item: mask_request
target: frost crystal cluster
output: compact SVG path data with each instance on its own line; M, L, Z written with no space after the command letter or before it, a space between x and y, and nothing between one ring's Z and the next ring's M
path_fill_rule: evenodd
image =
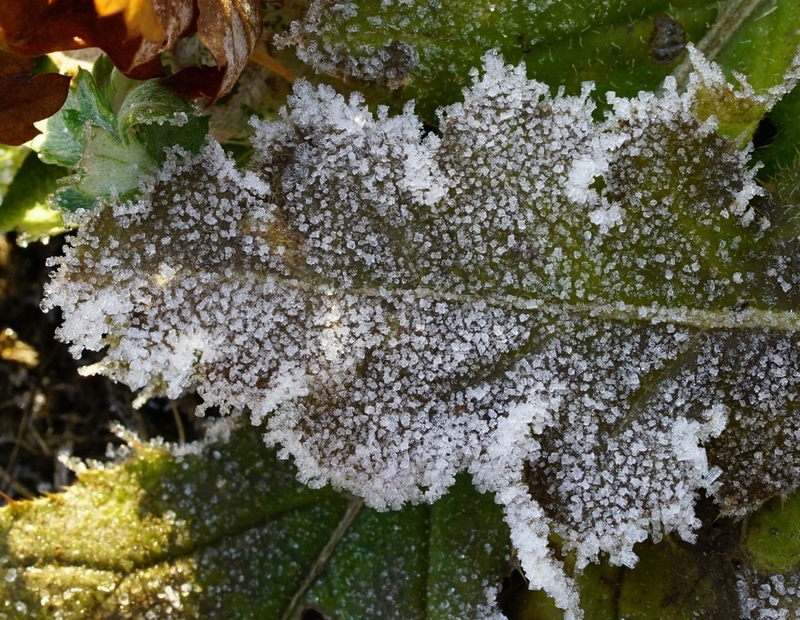
M413 45L399 40L393 39L380 46L372 45L366 53L359 55L352 55L343 50L342 45L328 39L326 35L334 34L339 20L348 21L359 14L358 4L349 2L312 2L302 22L296 21L291 24L290 33L278 38L278 45L282 47L296 43L298 57L315 67L318 72L341 74L369 80L395 88L402 85L408 73L419 61L419 54ZM438 22L437 17L443 10L439 4L421 3L416 16L423 23ZM382 19L376 15L369 20L372 27L379 26ZM308 39L320 37L320 41ZM386 20L391 21L395 14Z
M371 112L357 95L346 101L330 89L299 82L280 121L255 123L255 162L242 173L215 143L196 156L176 151L136 203L112 204L85 218L48 289L46 306L64 309L63 337L74 351L106 349L100 371L148 394L198 390L208 406L250 409L253 423L264 425L266 442L294 459L303 482L348 489L379 509L438 499L463 470L501 503L530 586L545 589L572 618L580 616L577 591L546 544L550 531L560 534L581 568L604 552L617 564L634 565L634 543L672 531L689 541L699 523L692 506L699 492L713 493L728 512L744 512L774 493L792 490L798 478L797 357L794 268L777 258L768 223L749 204L758 191L745 154L694 115L693 106L700 88L723 87L721 75L708 70L681 95L668 80L662 93L624 99L608 96L613 110L597 123L588 87L580 96L555 95L491 52L464 101L441 111L441 134L426 134L410 106L399 116ZM754 289L769 307L743 303Z

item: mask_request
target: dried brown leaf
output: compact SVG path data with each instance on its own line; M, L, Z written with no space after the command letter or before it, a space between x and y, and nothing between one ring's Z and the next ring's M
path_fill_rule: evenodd
M220 91L220 87L225 75L224 70L210 66L204 65L200 67L190 66L181 70L174 75L161 81L161 85L167 88L180 97L186 99L192 99L205 98L214 99Z
M122 12L130 35L141 35L151 43L160 44L168 37L156 12L153 0L94 0L95 7L98 15L104 17Z
M198 0L199 14L197 29L200 39L213 55L218 67L226 69L217 97L230 91L247 62L259 39L262 27L261 9L257 0Z
M143 79L163 76L163 71L157 54L172 47L178 39L197 29L199 38L212 54L222 75L221 81L215 72L201 72L194 76L208 74L210 80L198 89L213 100L230 91L256 45L261 31L261 12L258 0L104 0L3 0L3 8L0 12L0 49L22 56L32 57L52 52L93 47L101 48L121 71L132 78Z
M58 111L66 99L70 81L69 77L53 73L31 76L30 71L35 63L31 60L17 57L11 54L0 51L0 143L14 146L19 145L31 139L40 133L34 126L34 122L48 117Z
M163 70L157 55L159 50L153 48L153 44L146 44L142 36L129 36L127 26L121 13L103 17L98 16L92 0L3 0L3 7L0 13L0 49L25 57L33 57L53 52L95 47L101 48L121 71L134 79L145 79L163 76Z
M102 16L121 16L127 28L128 36L137 38L139 47L132 61L133 65L148 62L154 58L161 52L170 48L182 37L192 32L197 18L197 8L194 0L93 0L98 14Z
M123 14L130 34L143 36L140 54L142 59L153 56L170 47L191 28L195 20L199 38L212 54L222 75L221 81L217 72L204 68L191 72L190 76L176 77L169 82L175 90L190 98L193 92L214 99L230 91L249 58L260 36L262 24L260 7L257 0L200 0L196 3L192 0L94 0L99 15Z

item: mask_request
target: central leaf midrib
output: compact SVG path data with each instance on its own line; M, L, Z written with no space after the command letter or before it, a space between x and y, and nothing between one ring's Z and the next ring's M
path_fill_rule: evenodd
M350 295L357 297L380 299L388 298L438 301L467 305L479 305L516 311L522 314L545 314L556 317L575 318L589 318L620 323L669 324L707 331L713 330L748 329L794 332L800 330L800 315L792 310L772 310L749 307L742 309L705 309L682 306L666 307L654 304L649 306L625 303L603 304L556 302L502 295L486 295L478 293L455 293L424 287L401 289L391 289L379 287L342 287L329 284L321 284L271 276L281 286L293 289L311 291L321 295L341 298Z

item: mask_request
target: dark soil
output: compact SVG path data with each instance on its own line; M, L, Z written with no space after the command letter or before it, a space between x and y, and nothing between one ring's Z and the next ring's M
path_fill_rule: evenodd
M86 352L78 362L69 354L67 346L55 339L55 331L61 320L57 309L46 314L40 309L44 286L52 269L46 266L46 258L59 253L64 237L53 238L47 245L36 243L24 248L18 246L12 235L0 238L0 494L0 507L10 499L29 499L46 492L58 491L72 482L75 476L62 462L63 457L72 456L84 459L105 460L108 445L122 443L109 429L110 423L117 422L134 431L144 440L159 436L169 441L191 441L201 436L203 423L193 415L200 398L188 395L176 401L152 398L138 411L131 406L135 395L125 386L100 376L85 377L78 374L78 367L100 361L102 354Z

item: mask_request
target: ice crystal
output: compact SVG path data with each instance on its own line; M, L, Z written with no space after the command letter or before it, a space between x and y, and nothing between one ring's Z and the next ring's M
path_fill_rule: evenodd
M336 30L337 20L348 20L358 15L357 3L323 3L315 2L310 5L303 21L291 23L289 33L278 38L278 45L282 47L292 44L297 45L297 55L305 62L314 66L317 71L323 73L339 73L376 82L394 89L402 86L408 73L419 61L419 55L414 45L393 39L378 47L373 46L360 55L349 54L341 45L325 36ZM421 6L419 17L424 20L433 19L439 8ZM376 16L371 25L378 26L382 20ZM321 36L321 41L309 41L309 38ZM328 22L333 15L333 23Z
M785 575L778 572L768 577L761 576L754 570L745 570L737 580L736 586L741 610L740 618L747 620L792 620L799 617L800 606L798 600L800 593L800 580L796 574Z
M98 370L148 393L177 394L195 388L209 405L250 409L253 424L264 424L266 442L294 458L302 481L350 490L380 509L439 498L465 469L480 489L495 492L532 587L544 588L571 617L580 617L577 592L547 545L551 529L575 552L579 569L605 552L615 564L635 565L634 543L672 531L689 541L699 523L692 508L698 492L716 493L733 512L796 487L800 462L788 444L778 466L757 463L753 447L767 428L794 436L797 354L791 271L763 259L772 246L749 202L759 191L743 153L692 112L698 90L723 79L709 69L681 95L669 80L662 93L623 99L609 95L613 109L604 122L594 122L588 84L580 96L555 95L490 52L462 102L441 111L441 136L425 134L410 105L402 115L372 114L358 94L346 101L331 89L299 82L280 121L254 121L255 163L244 173L212 142L197 157L176 151L136 203L112 204L85 219L48 288L46 307L61 306L65 319L59 336L73 343L72 351L107 349ZM756 284L775 307L744 307L740 302ZM755 470L741 479L739 461Z

